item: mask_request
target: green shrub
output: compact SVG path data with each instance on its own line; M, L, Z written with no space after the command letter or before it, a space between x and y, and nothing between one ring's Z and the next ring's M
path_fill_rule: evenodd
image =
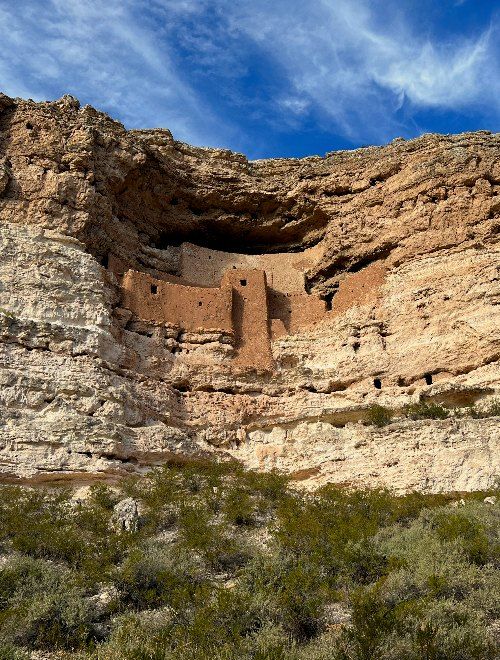
M405 406L404 411L405 416L412 420L429 419L445 419L449 416L451 411L438 403L430 402L419 402L421 403L412 404Z
M82 547L79 530L74 527L68 519L69 503L70 498L69 493L65 492L49 495L39 491L17 488L3 487L0 502L0 537L4 543L8 542L11 548L34 557L61 560L80 561Z
M487 416L489 417L496 416L500 416L500 399L496 398L490 402L486 409Z
M0 660L30 660L28 653L12 644L7 642L0 641Z
M251 470L245 470L240 477L241 481L245 486L247 490L259 496L269 504L276 504L287 496L288 490L289 477L277 471L273 471L265 473L258 472Z
M446 511L439 511L430 516L432 527L437 535L441 540L456 542L471 562L482 565L492 558L493 554L488 537L481 523L472 516L466 512L458 511L454 512Z
M344 640L350 648L350 656L359 660L369 660L380 657L380 648L384 639L395 628L395 614L393 608L382 598L378 584L374 587L356 590L351 594L352 618L352 626L344 632Z
M27 558L15 558L6 563L0 571L0 625L1 637L13 644L34 649L65 649L78 648L88 645L94 639L93 610L78 583L76 576L69 570L44 561Z
M237 526L248 527L255 525L256 521L255 503L252 499L252 496L243 488L236 488L232 487L225 499L223 510L226 520L230 523Z
M373 542L372 540L364 538L356 542L351 542L347 543L344 550L341 571L345 581L346 578L356 584L369 584L376 581L381 577L386 574L389 564L387 558Z
M492 417L500 416L500 398L496 398L488 402L487 406L479 407L476 405L470 406L466 412L474 419L480 419Z
M159 616L155 613L146 612L140 615L136 614L127 614L114 620L113 626L109 640L97 649L97 660L170 660L175 658L175 654L170 654L168 650L171 636L168 616Z
M390 424L393 414L391 410L381 405L377 404L373 404L368 410L367 419L369 423L378 427L383 427Z
M192 649L192 653L198 651L199 657L216 657L222 648L234 652L241 651L244 647L245 640L262 626L260 618L249 597L238 590L214 589L212 596L194 611L188 627L176 625L172 631L172 637L177 646L183 646Z
M0 502L0 542L7 548L37 558L66 562L76 568L85 568L84 574L88 574L92 581L96 578L91 574L95 568L102 580L107 569L120 560L127 548L133 540L133 535L127 534L116 535L110 532L110 521L112 509L103 491L98 489L88 500L82 503L72 503L69 491L47 492L2 486Z
M156 543L143 549L135 549L119 569L115 582L121 596L121 600L125 607L130 607L137 610L159 608L167 605L176 609L190 606L198 594L203 592L206 581L202 576L201 566L186 552Z
M452 600L422 600L412 598L396 603L384 597L384 584L380 583L372 587L359 589L351 594L352 614L352 626L344 630L335 644L331 657L339 659L368 660L375 658L382 660L420 660L424 658L429 660L492 660L496 657L495 642L478 613L463 603Z
M289 636L298 641L303 641L314 637L321 628L322 607L330 595L321 567L305 558L298 557L288 554L278 554L270 557L257 557L247 565L241 575L242 589L252 596L253 601L261 613L261 619L281 627Z
M243 539L235 537L224 524L218 524L211 521L207 512L192 506L183 506L179 513L179 531L180 543L184 548L194 550L206 561L211 569L222 571L233 570L244 565L250 557L250 551Z
M257 611L248 597L238 591L217 588L199 602L198 607L181 615L177 613L163 613L153 617L148 613L134 617L126 617L117 621L108 644L104 647L98 657L107 660L137 659L160 660L168 659L182 660L189 657L195 660L207 660L213 658L232 660L241 660L254 658L284 660L287 656L283 650L290 645L285 635L266 635Z

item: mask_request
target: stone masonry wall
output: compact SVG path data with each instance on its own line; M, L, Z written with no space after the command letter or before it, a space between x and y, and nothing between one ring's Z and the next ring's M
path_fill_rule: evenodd
M206 248L186 242L181 245L180 273L183 277L199 284L207 286L219 286L224 273L230 269L242 269L246 270L257 269L265 271L268 286L283 292L304 292L304 274L307 269L313 267L321 256L321 248L317 246L297 253L249 254L232 253Z
M216 329L234 333L237 351L235 365L269 369L273 367L270 341L289 334L295 334L354 306L376 301L387 271L383 261L376 262L355 273L350 273L341 281L331 309L327 309L327 303L317 296L305 293L304 288L296 292L286 292L286 275L293 273L288 289L299 287L297 276L304 277L303 273L292 267L290 261L282 260L285 270L273 269L267 261L267 270L237 268L235 262L248 255L236 255L199 247L192 244L182 244L181 251L184 261L181 269L182 277L164 274L160 280L148 274L130 270L122 277L123 304L141 320L172 324L187 331ZM203 284L217 280L219 271L224 265L228 266L222 275L219 287L191 286L187 281L201 280ZM280 281L276 274L280 273L284 283L281 290L268 285L268 271L273 281ZM115 273L119 273L120 265L113 258L108 265ZM284 255L261 255L276 257L276 264ZM302 267L307 265L309 259L303 258ZM186 271L186 263L190 263L190 269Z
M153 321L160 323L170 323L188 331L195 331L201 328L231 331L232 327L232 291L227 288L206 288L186 286L155 279L147 274L129 270L123 277L122 285L123 289L123 304L141 319Z
M264 271L258 270L235 270L227 270L222 281L223 287L232 289L233 299L233 327L236 338L236 346L238 350L236 364L243 366L249 366L259 369L272 369L273 363L270 342L266 275Z

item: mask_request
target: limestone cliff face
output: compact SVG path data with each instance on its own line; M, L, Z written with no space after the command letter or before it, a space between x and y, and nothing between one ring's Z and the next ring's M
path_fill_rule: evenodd
M409 402L434 401L458 408L474 403L481 407L500 394L500 137L484 132L450 136L433 135L319 157L254 161L224 150L194 148L175 141L167 130L128 131L105 115L68 97L49 104L0 97L0 467L4 478L81 478L143 469L173 453L221 453L235 456L250 466L286 469L311 486L329 481L435 490L486 488L500 472L500 419L399 420L381 430L365 424L368 408L378 402L398 412ZM161 288L190 286L191 305L230 300L225 323L187 322L169 314L173 307L166 303L164 315L156 315L153 298L147 308L127 297L126 282L145 281L155 297ZM237 325L238 282L248 284L241 268L266 273L259 286L268 302L268 314L259 319L259 340L247 318ZM201 254L217 262L210 273L200 267ZM267 345L264 361L247 359L260 353L264 335ZM223 274L234 267L239 276ZM266 304L255 305L257 316Z

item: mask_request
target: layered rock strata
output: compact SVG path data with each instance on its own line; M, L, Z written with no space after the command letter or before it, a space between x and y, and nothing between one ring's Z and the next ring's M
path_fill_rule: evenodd
M412 141L397 140L387 146L329 153L324 157L254 161L228 151L196 148L175 141L167 130L128 131L107 116L68 97L52 103L36 103L0 96L0 469L4 479L84 479L146 469L173 453L232 455L253 467L287 469L306 487L329 482L389 486L397 489L466 490L488 487L499 473L500 418L405 421L400 415L405 405L420 401L437 402L458 410L467 406L486 407L500 394L500 242L500 137L484 132L451 136L427 135ZM187 300L184 288L206 295L247 279L242 273L262 273L264 293L245 327L238 325L234 286L227 288L226 312L211 322L188 311L206 298ZM179 297L163 306L135 304L136 279L150 287L178 287ZM396 421L381 430L365 422L374 402L393 409ZM293 310L306 310L294 324L285 315ZM254 359L265 339L266 360Z

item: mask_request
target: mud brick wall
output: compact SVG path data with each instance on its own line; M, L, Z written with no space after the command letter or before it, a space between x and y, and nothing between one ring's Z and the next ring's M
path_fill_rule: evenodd
M307 294L304 290L289 292L270 285L266 270L254 268L237 268L235 264L241 256L243 263L259 255L236 255L184 244L186 250L181 253L190 265L189 272L181 270L181 277L165 274L159 280L149 274L131 270L125 273L122 280L124 306L131 310L140 320L173 324L187 331L208 330L220 330L234 333L236 354L235 366L273 369L271 341L288 334L295 334L323 320L343 312L356 305L375 302L385 279L386 269L383 262L376 262L354 273L347 274L340 284L329 311L325 301L314 295ZM276 269L275 283L282 278L288 288L294 289L298 282L292 278L291 284L286 279L292 271L303 278L303 274L293 268L290 261L283 260L284 269ZM199 280L204 284L218 278L224 265L229 266L222 273L219 287L193 286L186 282L186 277ZM278 264L284 255L261 255L274 258ZM118 270L121 265L114 262L109 267ZM304 255L294 255L297 260Z
M341 282L337 293L333 299L332 306L332 313L336 315L344 312L348 309L356 305L361 305L376 301L379 295L387 273L387 269L382 261L375 262L357 272L349 274Z
M169 323L177 325L186 331L195 331L200 328L207 329L215 329L230 332L232 328L232 291L228 289L205 288L180 285L158 280L147 274L130 270L123 276L123 304L139 318L160 323Z
M266 275L264 271L256 270L231 269L225 273L222 282L222 288L232 290L233 310L233 329L235 334L237 354L236 362L241 365L267 369L272 367L273 363L270 342L268 312Z
M202 247L186 242L181 245L180 272L182 277L194 283L207 286L219 286L225 272L229 270L251 270L256 269L266 271L267 285L283 292L304 292L304 272L316 262L320 256L318 247L309 248L300 253L252 254L242 254L225 252Z
M271 321L272 335L273 339L285 334L292 334L327 317L326 302L317 297L303 293L283 293L274 289L269 289L268 294L269 314Z

